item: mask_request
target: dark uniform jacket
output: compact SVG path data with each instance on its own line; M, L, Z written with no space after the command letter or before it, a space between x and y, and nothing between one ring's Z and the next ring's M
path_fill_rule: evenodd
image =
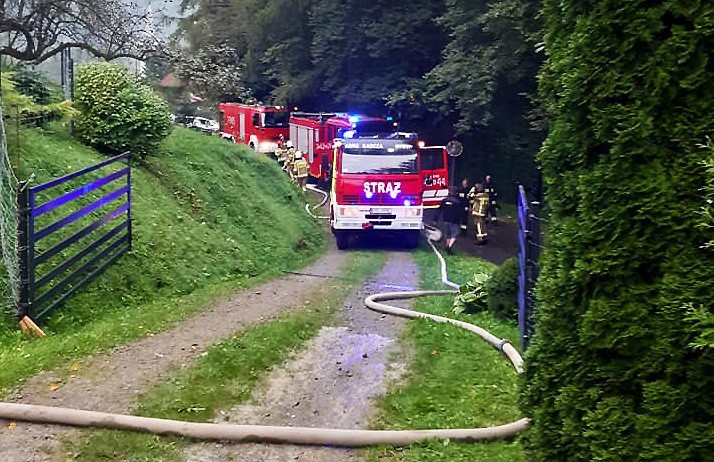
M442 200L437 213L437 220L441 217L443 217L444 222L454 223L458 223L461 221L462 209L461 201L456 197L452 196L448 196Z

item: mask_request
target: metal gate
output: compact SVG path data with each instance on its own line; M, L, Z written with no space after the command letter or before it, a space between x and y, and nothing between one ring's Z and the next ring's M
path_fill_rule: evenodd
M524 187L519 185L518 195L519 251L518 255L519 263L519 292L518 296L519 310L518 318L522 347L524 351L528 346L534 332L534 320L536 309L535 289L538 276L538 261L541 249L540 208L540 203L536 201L529 202Z
M34 319L42 318L95 277L131 248L132 233L131 212L131 153L125 153L100 163L34 187L29 187L28 183L21 183L18 193L19 224L20 296L18 311L19 317L28 316ZM47 201L48 191L63 185L72 187L68 182L85 177L87 182L66 192L57 194ZM86 202L91 192L102 196L78 208L75 201L83 197ZM38 219L51 212L50 223L37 230ZM59 208L72 203L76 206L68 214L59 212ZM102 177L89 179L88 175L100 169L104 170ZM40 192L45 199L43 203L37 204ZM104 187L111 188L111 192L98 191ZM72 224L77 230L67 231ZM56 234L65 228L65 234ZM39 242L45 240L44 245L38 246ZM107 174L106 170L115 170Z

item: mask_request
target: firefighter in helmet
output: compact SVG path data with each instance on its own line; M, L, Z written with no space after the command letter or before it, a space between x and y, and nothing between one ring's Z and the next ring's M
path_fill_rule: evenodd
M497 192L495 184L492 180L491 175L486 175L485 180L483 184L484 192L488 194L489 200L488 206L486 211L487 213L487 222L496 224L497 220L497 210L500 208L497 202Z
M486 222L487 208L489 204L489 197L481 183L476 183L469 193L469 198L473 201L472 210L472 215L474 222L477 244L485 244L488 234L486 228Z
M295 149L292 141L288 140L285 144L285 149L281 151L279 157L279 161L281 165L283 170L290 173L292 167L292 163L294 159Z
M303 153L300 151L295 151L295 159L293 164L292 175L297 182L301 189L304 191L306 190L306 186L309 168L307 161L303 157Z
M279 143L275 153L277 161L283 170L284 170L285 165L289 148L293 145L291 141L288 141L282 144Z

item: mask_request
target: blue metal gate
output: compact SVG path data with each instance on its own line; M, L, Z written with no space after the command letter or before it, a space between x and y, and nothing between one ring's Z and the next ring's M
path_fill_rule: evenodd
M22 183L18 192L19 224L18 234L20 253L20 297L18 309L18 317L28 316L34 319L42 318L95 277L131 248L132 234L131 211L131 153L125 153L87 168L61 177L37 186L29 187L27 183ZM38 204L38 195L49 196L51 190L61 185L71 188L70 181L84 178L90 181ZM69 214L60 214L58 209L83 197L92 199L89 203L73 210ZM51 212L52 222L38 230L38 219ZM61 235L55 234L73 225L80 228ZM38 242L46 239L48 244L38 248ZM112 188L109 193L99 192L103 187ZM91 174L102 169L102 177L96 178L97 173ZM38 272L40 265L44 270Z
M538 260L541 248L540 211L540 203L535 201L529 203L524 187L519 185L518 192L519 254L519 292L518 296L519 310L518 318L521 340L523 351L527 348L534 331L534 319L536 307L535 288L538 276Z

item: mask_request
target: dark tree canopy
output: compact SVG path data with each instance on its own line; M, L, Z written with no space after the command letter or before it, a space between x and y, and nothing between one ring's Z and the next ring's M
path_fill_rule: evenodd
M533 158L542 136L531 129L530 115L534 109L528 95L535 93L536 72L541 58L535 51L535 41L541 30L537 15L540 2L533 0L376 0L187 0L184 4L190 14L181 22L180 35L189 46L188 53L204 53L208 47L220 43L236 50L235 59L241 70L242 81L255 99L263 102L298 106L302 109L361 111L377 114L389 112L403 122L403 128L422 132L431 142L442 143L456 135L462 136L467 145L466 153L460 160L460 169L477 171L477 178L491 172L505 184L512 185L515 178L526 180L534 173Z

